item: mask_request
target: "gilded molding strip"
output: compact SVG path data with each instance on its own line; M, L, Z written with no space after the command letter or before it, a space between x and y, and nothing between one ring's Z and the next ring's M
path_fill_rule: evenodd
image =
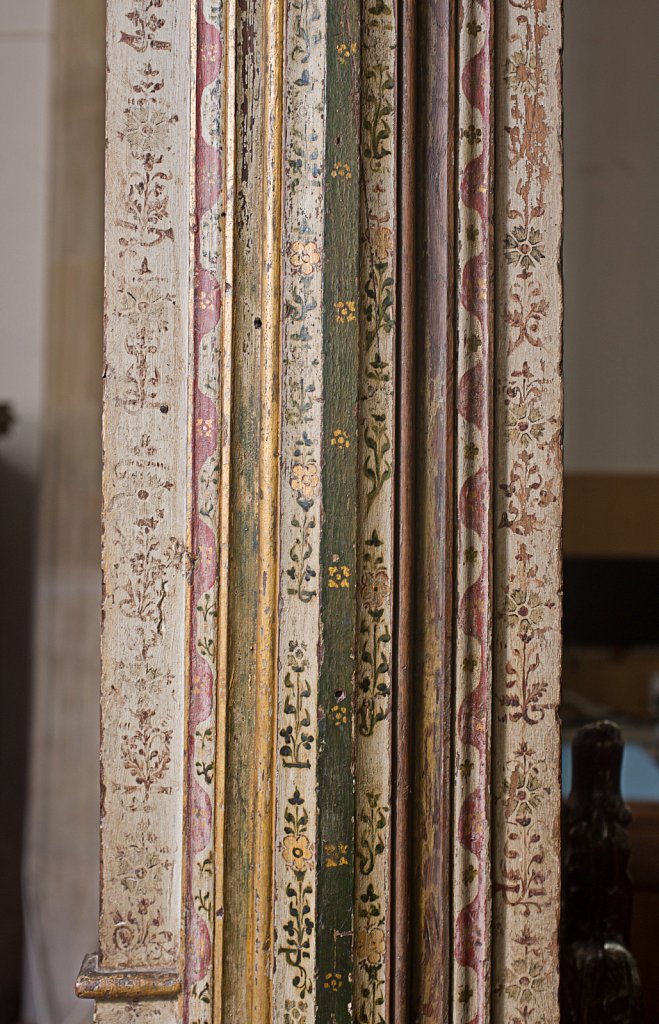
M491 552L491 476L493 350L492 333L492 204L491 107L492 32L490 0L463 0L458 11L457 62L458 77L456 158L457 168L457 333L456 484L457 506L456 541L456 602L454 738L455 750L453 905L454 926L452 1003L454 1021L486 1023L490 1018L490 939L491 915L490 848L491 646L492 639Z
M272 897L267 882L270 840L265 848L256 823L271 785L267 754L271 747L268 723L256 721L263 706L262 676L258 662L257 637L263 606L261 583L264 519L261 514L259 449L273 396L263 392L263 270L266 244L264 170L266 155L265 86L268 69L266 58L266 13L269 7L259 0L243 3L227 0L225 8L227 114L225 164L232 180L227 182L225 299L231 300L231 317L226 311L223 359L231 361L231 379L223 427L230 427L224 485L229 492L226 555L226 618L221 624L227 648L219 669L226 702L223 844L216 847L216 860L222 859L222 897L216 913L222 938L221 989L215 986L214 1019L237 1024L262 1024L256 1012L262 986L269 986L268 974L258 973L261 954L268 951L271 936L267 916Z
M274 843L274 781L276 769L278 601L279 595L278 505L280 481L279 475L281 256L283 20L285 3L281 0L268 0L262 5L264 21L263 117L264 129L262 181L264 189L262 266L261 273L260 388L261 417L258 450L258 506L259 544L256 580L258 591L255 648L255 749L254 770L256 790L253 820L255 833L251 912L254 923L254 939L248 960L247 982L250 993L250 1024L269 1024L272 1004Z
M102 971L156 970L181 959L185 716L186 575L190 567L187 541L190 190L189 175L191 82L181 71L181 56L190 54L190 7L170 0L116 0L108 6L107 43L106 294L103 511L102 748L101 904L98 960ZM160 1019L161 1024L178 1020L177 1003L170 1000L148 1005L98 1003L98 1022Z
M330 3L327 10L327 116L325 146L323 377L322 505L323 509L320 564L323 568L321 587L322 656L318 692L317 776L318 780L317 939L317 993L316 1020L350 1020L353 1000L352 970L355 790L353 754L356 607L357 479L358 472L359 250L360 169L359 152L360 66L360 6L357 0L344 3ZM367 856L365 850L357 851L357 856Z
M561 530L562 476L561 285L560 262L562 199L561 150L561 76L562 14L560 0L505 0L497 10L496 229L497 294L495 579L496 597L494 688L493 1022L558 1023L558 932L560 901L560 738L558 719L561 665Z
M191 459L191 540L192 562L189 616L189 671L187 773L185 984L182 1021L210 1024L212 1011L215 884L214 823L216 769L216 719L219 564L217 543L220 514L220 465L219 436L220 346L222 302L223 188L221 159L224 122L222 19L220 9L207 0L199 0L197 7L196 62L196 142L194 158L195 205L194 280Z
M360 1024L382 1024L391 1020L390 998L391 949L392 651L394 589L394 509L395 313L396 89L397 55L394 9L388 0L379 0L362 8L361 93L361 246L359 420L359 496L356 724L356 861L354 921L354 1019Z
M316 916L318 689L320 646L320 596L323 574L330 570L320 563L323 357L323 316L325 100L327 4L322 0L291 0L286 11L284 85L284 140L282 382L280 532L281 561L279 627L278 742L275 817L274 976L272 1021L313 1021L316 992ZM293 727L293 743L286 742Z
M181 977L178 969L172 970L163 969L110 971L98 970L98 954L88 954L84 959L76 981L75 990L78 998L90 998L99 1001L120 1001L140 999L176 999L182 988Z

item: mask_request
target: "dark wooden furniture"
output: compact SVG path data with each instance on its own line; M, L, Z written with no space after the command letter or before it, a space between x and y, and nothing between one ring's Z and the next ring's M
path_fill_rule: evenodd
M640 982L636 962L628 948L632 908L632 887L628 867L630 855L628 828L631 816L622 799L619 785L623 746L620 729L610 721L583 726L573 741L573 789L564 807L563 826L563 889L561 977L561 1017L563 1024L638 1024L641 1018Z

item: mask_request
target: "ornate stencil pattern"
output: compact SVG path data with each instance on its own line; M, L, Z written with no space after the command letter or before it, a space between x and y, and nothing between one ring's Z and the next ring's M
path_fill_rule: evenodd
M280 579L278 735L280 742L276 773L274 955L273 1020L306 1024L313 1020L315 999L317 818L316 796L317 722L320 624L320 562L321 494L320 484L322 411L319 400L322 392L324 213L325 38L327 13L324 0L292 0L287 8L284 80L285 166L283 214L283 361L280 522L281 575Z
M223 122L222 43L223 15L222 4L199 0L197 21L196 155L195 160L196 224L194 256L194 294L191 525L193 563L189 613L190 618L187 765L186 960L183 1018L185 1024L209 1024L212 1018L215 885L215 844L214 840L216 749L216 699L218 679L218 542L220 487L219 414L221 299L223 177L222 173L221 126Z
M497 315L498 345L496 375L497 429L495 544L496 590L494 724L494 821L493 1021L535 1024L558 1021L557 960L559 897L559 734L557 723L560 675L560 580L561 426L560 219L561 204L560 85L561 12L556 0L505 0L497 26L497 180L502 182L497 201Z
M491 685L491 590L490 511L492 386L491 204L491 13L489 0L464 0L460 8L458 43L460 85L457 150L459 188L457 274L459 297L458 312L456 480L458 497L456 589L455 694L454 912L453 1017L455 1021L489 1021L490 840L489 823Z
M395 313L395 115L396 33L393 8L389 0L382 0L362 6L361 100L362 168L359 412L360 428L358 461L359 497L356 714L356 847L354 923L354 1020L360 1024L384 1024L389 1018L390 868L392 629Z
M104 410L104 614L102 640L102 879L99 963L106 968L164 967L178 971L180 961L184 718L184 673L186 573L192 568L186 546L188 303L188 190L189 112L175 63L189 47L189 20L177 17L163 0L119 0L108 7L108 61L110 68L107 116L108 160L106 183L106 354ZM177 1020L177 1006L165 1002L145 1008L99 1005L96 1019Z
M360 0L348 0L340 4L327 4L327 38L325 200L323 350L323 460L321 477L323 510L321 545L321 611L322 653L318 690L318 743L317 776L318 826L316 974L318 978L315 1020L349 1020L353 1003L352 949L353 931L355 791L354 762L354 713L355 675L358 430L360 171L357 116L360 85Z

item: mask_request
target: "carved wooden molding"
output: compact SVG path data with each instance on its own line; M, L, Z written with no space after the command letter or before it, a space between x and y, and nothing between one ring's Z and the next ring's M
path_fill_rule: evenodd
M352 1019L359 1024L557 1021L558 751L556 717L560 663L560 6L558 0L503 0L494 18L492 0L364 0L196 0L143 0L110 0L108 21L107 350L105 413L105 604L103 642L103 854L101 962L107 971L140 974L182 960L181 1001L100 1009L100 1024L129 1020L215 1024L301 1024Z

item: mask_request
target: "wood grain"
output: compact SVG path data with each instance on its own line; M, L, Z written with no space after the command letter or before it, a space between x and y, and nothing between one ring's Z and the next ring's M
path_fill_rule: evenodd
M454 153L455 9L450 0L434 0L418 9L417 46L417 73L421 81L416 92L417 142L415 198L416 240L416 298L417 406L415 448L416 459L414 669L414 745L412 926L411 931L412 1020L442 1024L448 1020L450 999L451 925L450 905L452 750L451 732L453 612L454 475L455 243Z

